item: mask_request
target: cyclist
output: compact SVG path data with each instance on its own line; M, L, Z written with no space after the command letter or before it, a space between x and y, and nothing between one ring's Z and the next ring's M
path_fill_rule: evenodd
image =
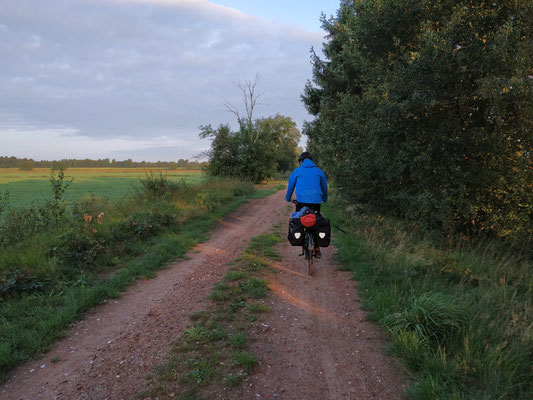
M326 176L323 171L314 164L311 154L307 152L303 152L298 158L300 166L293 171L289 178L285 200L290 203L293 192L296 191L296 212L305 206L320 213L320 207L322 202L327 202L328 196L328 189ZM315 247L315 257L321 257L319 246Z

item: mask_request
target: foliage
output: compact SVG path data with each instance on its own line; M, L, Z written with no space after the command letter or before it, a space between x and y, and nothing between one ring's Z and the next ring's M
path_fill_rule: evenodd
M241 115L237 107L226 102L225 107L236 116L239 128L237 132L232 132L230 126L222 124L216 130L210 125L200 127L200 138L212 138L211 149L204 154L209 158L209 163L206 169L209 175L235 177L257 183L273 178L276 174L288 172L295 167L298 150L298 143L301 135L292 119L278 114L272 117L258 119L254 119L253 114L261 94L257 94L256 86L260 77L256 76L254 81L246 81L237 85L243 96L245 115Z
M25 239L53 229L56 224L56 210L49 207L51 202L44 206L40 205L33 205L25 207L21 207L16 209L9 208L5 214L0 227L0 246L4 246L13 245Z
M82 270L93 270L96 266L97 257L102 253L103 247L102 242L88 232L72 231L60 235L56 239L50 252L50 256L54 258L57 265L61 267L61 272L71 275Z
M7 208L8 192L0 201L0 211L3 211L5 207L8 211L4 217L0 229L0 246L13 245L24 239L53 229L59 222L59 218L65 213L65 206L63 200L63 194L68 187L69 183L65 182L63 170L59 170L57 177L53 169L50 175L50 183L52 191L52 198L47 200L45 204L32 204L31 206L15 208Z
M157 198L172 196L172 194L181 191L187 187L187 186L184 180L178 181L178 182L169 180L167 176L166 176L161 172L157 175L152 172L146 173L145 178L140 180L141 185L142 185L141 189L145 195L150 196Z
M20 162L18 168L22 171L32 171L34 167L34 161L32 160L24 160Z
M277 115L273 117L258 119L252 124L247 124L241 122L239 131L233 133L229 125L221 125L215 130L210 125L201 127L200 138L213 138L211 149L208 153L209 163L207 170L208 174L215 176L230 176L248 180L257 183L274 176L275 172L285 172L295 167L298 149L298 143L300 136L295 123L288 117Z
M7 207L9 200L9 191L6 190L3 194L0 194L0 216L3 212Z
M71 181L73 180L67 181L65 179L64 169L60 168L56 176L54 168L51 170L50 177L50 181L52 192L52 200L48 202L48 208L51 210L57 220L65 211L65 205L63 199L64 193L69 186Z
M304 103L316 119L306 124L304 130L310 139L309 148L342 190L345 197L396 216L406 217L447 233L461 232L467 235L488 234L527 239L533 232L533 161L532 157L533 97L533 10L527 0L506 0L497 2L397 0L392 1L348 0L342 2L336 18L322 20L328 38L324 46L325 60L313 55L313 82L308 82L302 96Z

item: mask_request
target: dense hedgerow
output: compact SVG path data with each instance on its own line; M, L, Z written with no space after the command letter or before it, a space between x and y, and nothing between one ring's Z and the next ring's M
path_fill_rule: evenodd
M372 207L379 212L416 221L420 225L453 235L458 232L467 236L503 237L530 249L533 235L533 32L533 11L530 0L473 1L463 0L424 1L420 0L379 1L373 0L341 1L337 16L330 18L323 17L323 27L327 33L323 58L313 55L313 80L307 84L302 97L310 113L317 117L303 129L309 138L309 149L342 191L343 198Z

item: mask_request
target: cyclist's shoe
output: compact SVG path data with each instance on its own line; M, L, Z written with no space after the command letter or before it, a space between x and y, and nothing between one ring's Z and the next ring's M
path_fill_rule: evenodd
M319 247L318 247L314 249L314 257L317 258L321 258L321 252Z

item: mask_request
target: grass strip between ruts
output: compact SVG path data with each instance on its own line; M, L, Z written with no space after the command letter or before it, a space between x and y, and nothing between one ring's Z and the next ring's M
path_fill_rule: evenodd
M140 278L153 278L157 271L168 266L168 262L181 258L197 243L207 239L209 231L217 221L251 199L263 198L275 193L280 187L257 190L250 195L239 197L215 210L210 211L185 223L179 233L162 235L151 240L151 245L145 243L141 244L144 256L132 259L114 273L109 279L88 285L81 282L77 285L65 288L59 293L28 296L2 304L2 315L6 320L17 321L6 327L15 339L13 343L7 340L0 343L0 383L7 379L9 370L30 358L38 357L49 349L54 341L66 335L66 328L74 321L82 317L85 312L111 298L116 298L130 285Z
M249 342L255 339L249 334L253 324L259 322L260 314L271 310L261 300L268 295L268 282L263 279L264 270L272 260L279 260L279 256L272 247L282 240L279 233L264 233L253 238L241 257L231 264L223 280L215 284L208 297L211 301L207 309L190 315L191 324L173 345L169 358L164 364L157 367L150 379L150 389L138 396L145 398L198 400L238 386L248 378L258 361L256 356L248 351Z

